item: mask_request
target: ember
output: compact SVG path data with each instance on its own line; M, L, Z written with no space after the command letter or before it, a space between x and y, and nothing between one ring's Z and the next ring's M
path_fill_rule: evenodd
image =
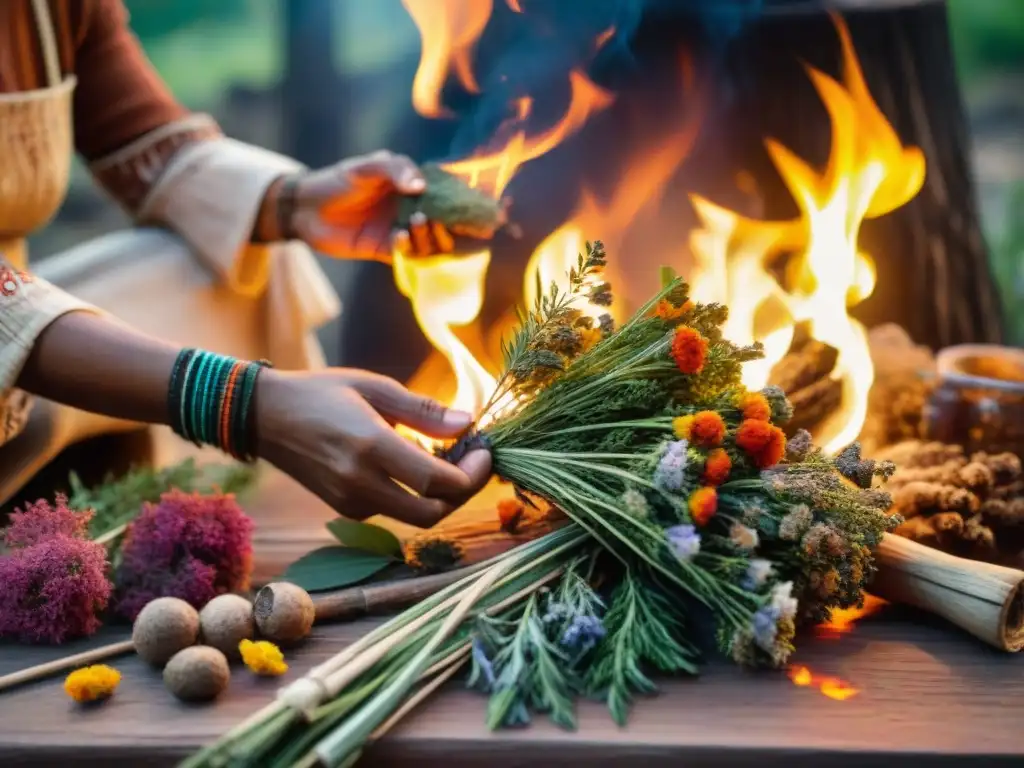
M817 676L808 667L796 665L789 668L789 676L792 682L799 687L816 687L823 695L834 700L843 701L857 695L859 691L848 683L838 678Z

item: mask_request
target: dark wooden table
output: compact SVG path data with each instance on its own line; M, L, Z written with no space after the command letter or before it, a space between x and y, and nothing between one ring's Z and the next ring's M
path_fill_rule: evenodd
M812 671L816 684L798 687L785 673L748 674L726 663L710 663L699 680L664 680L661 696L638 702L628 728L617 729L599 703L581 705L579 731L565 734L542 719L528 729L490 734L483 725L484 699L454 683L423 705L367 754L367 765L429 765L443 761L446 766L629 765L642 761L648 766L888 766L1024 766L1024 657L997 654L956 630L924 617L885 607L838 636L807 638L794 661ZM114 698L95 708L81 708L64 696L59 678L0 694L0 766L167 766L218 736L271 699L281 680L260 680L238 669L226 694L214 704L198 707L179 704L164 690L159 675L130 655L113 661L124 677ZM271 576L297 554L326 539L321 526L331 513L287 481L274 477L250 511L258 520L257 556L262 577ZM374 625L367 621L318 627L307 644L289 654L289 681L332 654ZM109 627L90 640L60 650L0 644L0 674L124 636L127 631ZM838 701L821 694L817 680L834 677L858 690L855 696Z

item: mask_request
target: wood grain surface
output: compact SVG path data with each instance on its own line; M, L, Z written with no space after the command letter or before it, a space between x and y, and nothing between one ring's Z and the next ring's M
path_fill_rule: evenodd
M616 728L600 703L585 703L579 708L579 731L568 734L541 720L528 729L489 734L483 724L484 699L454 683L430 700L366 754L366 766L445 764L449 766L605 765L708 766L969 766L1024 765L1024 657L1000 654L929 617L888 607L858 620L850 631L838 636L806 638L794 661L821 679L832 676L857 689L858 694L843 701L828 698L814 685L799 687L784 673L747 673L724 662L710 662L699 680L664 680L660 696L638 701L628 728ZM78 707L63 694L61 677L0 694L0 766L171 766L197 747L212 740L271 699L282 680L257 679L238 667L224 697L209 706L179 705L163 687L159 674L131 655L113 661L124 677L114 698L96 707ZM329 541L321 526L333 514L286 479L270 473L249 511L258 521L257 556L261 576L272 576L303 551ZM372 620L321 626L303 646L288 653L289 681L337 651L374 625ZM59 649L0 645L0 675L126 636L126 628L107 627L96 637Z

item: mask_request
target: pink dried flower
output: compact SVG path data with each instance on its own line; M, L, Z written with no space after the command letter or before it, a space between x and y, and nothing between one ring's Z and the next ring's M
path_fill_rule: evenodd
M11 637L23 642L61 643L68 640L92 634L100 625L98 615L107 605L111 592L111 585L106 577L106 551L102 545L59 532L47 538L38 539L30 546L14 550L0 560L0 636Z
M93 515L92 511L75 511L67 506L67 495L57 494L53 506L43 499L27 504L23 510L18 510L12 513L4 538L5 544L12 549L27 547L54 536L61 535L73 538L84 539L88 537L87 528Z
M218 594L247 590L252 569L252 522L238 506L233 495L205 495L173 491L162 496L160 503L146 505L127 530L121 554L122 560L116 575L118 612L132 621L146 603L160 596L178 597L199 608Z

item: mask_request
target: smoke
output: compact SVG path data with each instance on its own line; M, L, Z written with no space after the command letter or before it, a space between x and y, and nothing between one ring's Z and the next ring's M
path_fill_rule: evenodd
M550 126L566 109L569 90L569 75L572 70L584 71L598 84L614 92L643 75L643 65L637 57L636 38L645 28L660 27L658 34L678 34L680 45L692 40L699 49L705 69L715 66L730 42L761 12L763 3L787 2L792 0L519 0L524 12L514 12L504 0L495 0L494 13L477 46L475 72L480 88L479 95L457 94L449 102L459 120L447 158L463 158L488 145L511 116L513 106L521 97L530 97L533 103L531 124Z

